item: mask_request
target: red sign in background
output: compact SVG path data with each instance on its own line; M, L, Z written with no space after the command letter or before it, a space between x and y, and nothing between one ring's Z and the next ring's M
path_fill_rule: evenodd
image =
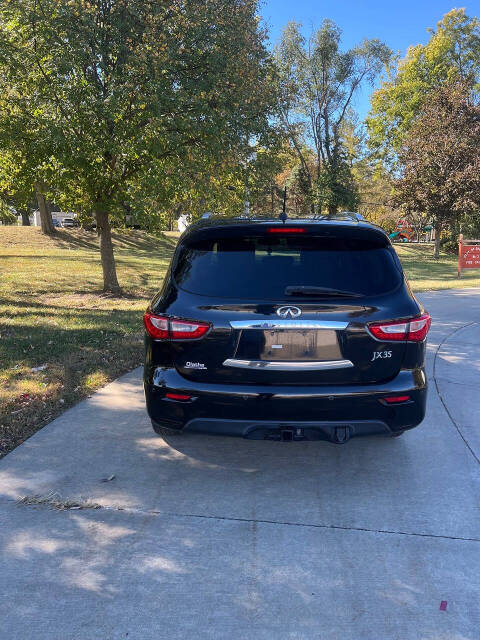
M458 273L459 278L463 269L480 268L480 241L465 241L469 243L478 242L478 244L464 244L463 238L460 234L459 241Z

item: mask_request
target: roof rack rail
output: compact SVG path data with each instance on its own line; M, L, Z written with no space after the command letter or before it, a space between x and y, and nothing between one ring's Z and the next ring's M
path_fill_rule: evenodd
M341 221L350 220L357 222L364 218L359 214L353 212L341 211L343 212L338 212L331 214L322 214L313 217L316 219L333 220L337 220Z
M349 216L357 220L364 220L364 219L363 215L357 212L342 211L341 214L342 215Z

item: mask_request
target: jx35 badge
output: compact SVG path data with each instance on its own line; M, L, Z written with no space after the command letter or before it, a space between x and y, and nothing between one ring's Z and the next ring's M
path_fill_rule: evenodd
M374 351L373 354L371 361L372 362L378 359L389 358L393 357L392 356L392 351Z

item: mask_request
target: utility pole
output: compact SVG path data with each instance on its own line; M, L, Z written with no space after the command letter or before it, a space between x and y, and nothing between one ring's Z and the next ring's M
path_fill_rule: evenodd
M244 212L246 216L249 216L250 212L250 207L249 196L250 194L248 184L248 168L247 171L247 181L245 189L245 203Z
M250 153L245 161L246 178L245 179L245 191L244 212L245 216L250 216L250 200L249 177L249 172L250 162L255 162L257 155L254 151Z

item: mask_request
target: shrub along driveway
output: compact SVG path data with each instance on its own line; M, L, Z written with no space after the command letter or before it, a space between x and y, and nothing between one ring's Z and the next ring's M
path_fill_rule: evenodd
M429 343L430 396L427 418L422 426L398 439L354 439L343 447L324 443L261 442L198 436L175 437L166 442L152 433L144 409L140 369L130 373L63 414L0 462L0 606L1 636L10 640L197 639L215 638L384 640L478 639L480 584L480 531L478 478L480 398L480 290L427 293L420 296L435 319Z

